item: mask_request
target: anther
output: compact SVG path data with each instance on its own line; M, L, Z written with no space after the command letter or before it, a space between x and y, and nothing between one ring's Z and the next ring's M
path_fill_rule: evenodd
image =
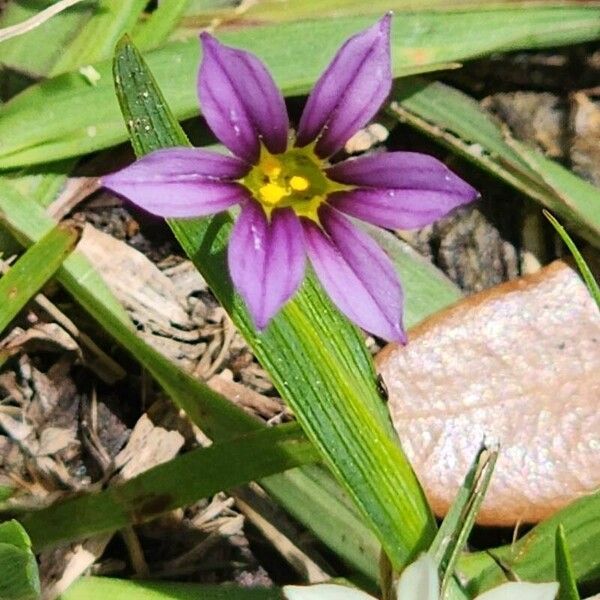
M306 178L299 176L292 176L289 183L291 188L296 191L305 191L309 186L309 182Z

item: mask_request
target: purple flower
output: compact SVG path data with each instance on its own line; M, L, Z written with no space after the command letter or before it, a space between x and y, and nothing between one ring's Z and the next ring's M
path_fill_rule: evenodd
M126 168L103 179L104 185L152 213L166 217L197 217L216 213L239 203L242 211L233 229L228 250L228 264L233 283L245 301L257 327L262 329L295 293L303 280L306 256L331 299L347 317L371 333L388 340L406 341L402 323L402 289L389 258L370 237L354 226L346 214L386 228L412 228L424 226L477 197L476 191L431 156L407 152L395 152L366 156L330 165L327 159L342 149L346 141L373 117L389 93L392 83L389 44L390 15L346 41L316 84L309 97L296 132L291 135L284 99L263 64L253 54L223 45L207 33L202 34L203 59L199 70L198 91L203 114L215 135L236 156L226 156L199 149L178 148L155 151Z

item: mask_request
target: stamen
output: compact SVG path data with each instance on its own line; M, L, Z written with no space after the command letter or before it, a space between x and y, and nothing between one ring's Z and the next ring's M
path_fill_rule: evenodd
M304 191L308 189L309 185L309 181L305 177L297 176L292 176L289 182L291 188L296 191Z
M284 197L289 195L289 190L287 190L283 187L279 185L273 183L269 183L259 188L259 192L263 202L269 205L273 206L277 204Z
M263 171L269 178L273 179L277 178L281 174L282 168L280 161L271 155L268 154L261 159L261 167Z

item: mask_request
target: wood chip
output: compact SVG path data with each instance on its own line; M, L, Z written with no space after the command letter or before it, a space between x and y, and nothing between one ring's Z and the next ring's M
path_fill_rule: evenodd
M124 242L97 230L90 225L86 225L78 248L94 265L102 275L110 289L125 307L138 328L138 332L145 341L186 370L191 370L195 364L201 349L199 332L187 313L186 298L180 294L172 281L153 263L144 255Z
M121 481L129 479L157 465L165 462L175 457L183 446L185 440L181 434L176 431L169 431L161 427L155 426L145 413L139 420L133 430L126 446L115 458L115 466L121 470L116 479Z
M274 398L268 397L258 393L241 384L235 382L219 375L213 377L207 382L210 387L250 413L260 417L267 421L277 417L283 416L285 421L291 419L291 413L287 407L280 401Z
M468 298L428 320L410 332L408 346L387 345L376 360L389 392L389 409L404 448L421 481L437 515L445 514L484 436L500 441L501 452L487 497L479 514L479 523L510 526L520 522L537 522L579 497L600 487L600 313L576 271L562 262L555 262L536 274L501 285Z

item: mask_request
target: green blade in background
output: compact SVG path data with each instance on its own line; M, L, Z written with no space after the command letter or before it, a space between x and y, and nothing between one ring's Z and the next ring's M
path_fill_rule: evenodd
M572 562L563 526L559 525L556 530L555 541L555 561L556 579L559 583L559 592L557 600L581 600L577 588L575 576L573 571Z
M57 61L53 64L50 74L55 75L74 69L74 65L81 66L96 62L110 55L113 50L115 42L124 32L128 32L133 28L142 12L147 4L147 0L100 0L93 5L93 11L88 21L78 29L76 36L59 56Z
M145 49L152 49L159 46L169 35L175 28L188 7L190 0L170 0L167 2L162 2L158 6L152 13L148 20L138 25L133 31L132 36L138 48Z
M435 524L412 469L392 436L392 429L377 392L373 368L358 332L338 314L325 297L313 277L309 275L297 295L260 335L255 331L243 304L232 288L227 271L225 254L231 218L222 213L214 218L168 221L175 234L272 378L281 395L291 407L304 430L353 499L379 539L395 567L400 568L420 549L424 549L435 530ZM187 145L187 141L139 54L127 39L119 45L115 58L115 79L119 98L135 151L139 156L160 146Z
M193 450L152 468L124 483L112 485L103 491L67 498L48 507L20 517L20 521L27 531L36 551L52 547L61 542L82 539L99 533L108 532L133 524L143 523L169 511L191 504L201 499L270 474L277 473L318 459L316 451L308 441L296 423L270 428L264 428L241 437Z
M77 34L78 29L89 19L93 9L93 3L81 3L64 11L25 35L3 42L0 48L0 64L4 67L21 72L27 76L35 79L46 76L50 71L64 50ZM37 14L44 6L37 0L19 0L19 2L8 2L0 14L0 28L11 26L26 20ZM39 48L45 48L42 53Z
M245 10L239 11L237 2L220 2L220 10L216 11L213 7L206 7L205 1L196 2L192 0L182 27L197 25L210 24L213 19L220 18L236 24L282 22L292 20L334 18L342 16L369 15L377 16L391 10L400 18L404 17L403 12L426 11L491 11L520 7L524 8L581 6L600 7L600 2L596 1L581 2L581 0L450 0L373 0L369 2L362 0L298 0L263 0L248 5Z
M453 502L438 531L429 551L438 566L441 582L440 596L442 600L447 599L451 593L458 593L452 586L458 587L454 577L456 565L474 525L480 507L488 488L498 456L498 448L489 448L482 444Z
M394 20L391 43L395 76L431 70L432 65L464 60L492 52L570 44L597 39L600 35L600 10L587 8L536 8L525 11L515 9L490 12L408 13ZM47 162L49 155L56 159L79 155L111 146L126 139L126 134L113 93L109 64L105 62L94 65L101 77L96 86L92 86L78 73L66 74L32 87L0 108L0 169ZM290 95L307 92L342 42L350 35L371 24L374 17L348 17L322 21L288 23L230 31L219 36L223 42L248 49L264 59L285 94ZM148 61L177 119L183 119L199 114L195 85L200 53L197 39L171 44L148 54ZM43 119L38 109L44 105Z
M29 248L0 280L0 334L30 300L54 274L74 248L79 236L76 229L66 226L59 226L53 229L38 242Z
M568 539L574 576L579 582L598 581L600 577L600 557L597 552L600 545L600 491L586 497L579 499L535 527L515 543L488 551L464 555L460 562L459 569L468 581L469 592L475 595L498 585L506 581L506 571L489 555L492 554L503 567L526 581L550 581L555 579L555 560L554 553L548 550L554 547L556 530L560 524L564 527L565 534Z
M109 598L113 600L281 600L281 592L276 588L246 588L229 585L207 586L194 583L125 580L106 577L83 577L73 584L56 600L105 600Z
M555 162L513 140L508 142L499 124L469 96L447 85L415 78L401 81L396 84L389 112L400 120L431 136L435 140L533 198L557 214L567 222L577 227L577 232L596 246L600 246L600 191Z
M581 254L575 243L561 224L556 219L553 215L546 210L542 211L552 225L572 254L577 265L590 293L600 309L600 287L593 274L590 268Z

